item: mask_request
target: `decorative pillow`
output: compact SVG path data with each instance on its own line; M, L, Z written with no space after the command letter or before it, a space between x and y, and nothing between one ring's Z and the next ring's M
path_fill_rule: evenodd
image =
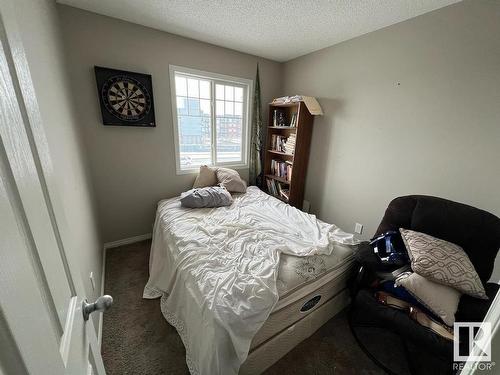
M227 168L219 168L216 170L218 182L223 186L230 192L245 193L247 188L245 180L242 180L237 171Z
M426 278L435 282L452 287L465 294L478 298L487 299L483 285L473 265L464 250L459 246L454 244L431 236L426 234L400 228L401 234L409 255L413 271Z
M213 207L219 207L231 205L232 201L233 201L230 193L224 187L216 186L212 186L210 187L198 188L190 190L181 194L181 206L186 207L192 208Z
M396 285L403 287L421 303L436 315L441 318L446 325L452 326L455 321L455 314L457 310L461 295L461 293L455 289L451 287L433 282L415 273L405 272L396 279Z
M211 168L205 165L204 165L200 167L199 173L193 185L193 188L200 188L210 186L214 186L218 184L217 179L216 169Z

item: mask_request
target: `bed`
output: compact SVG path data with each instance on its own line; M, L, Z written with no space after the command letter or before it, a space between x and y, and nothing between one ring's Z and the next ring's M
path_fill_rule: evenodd
M164 200L158 204L150 257L150 277L144 291L143 298L160 298L161 311L168 322L176 328L186 348L186 361L191 374L257 374L262 372L346 306L349 302L346 283L353 270L353 252L356 242L352 236L333 225L325 223L270 196L255 187L249 187L246 194L235 195L232 206L217 208L189 209L180 207L179 198Z

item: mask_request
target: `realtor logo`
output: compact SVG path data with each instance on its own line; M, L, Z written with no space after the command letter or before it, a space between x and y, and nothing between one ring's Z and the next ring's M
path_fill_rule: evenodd
M454 362L464 362L468 360L475 362L491 362L491 323L487 322L471 322L467 323L463 322L454 323ZM462 346L460 346L460 336L462 339Z

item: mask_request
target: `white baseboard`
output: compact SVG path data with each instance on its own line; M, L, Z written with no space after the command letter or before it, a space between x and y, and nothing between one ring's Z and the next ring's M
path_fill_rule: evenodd
M117 247L133 243L138 242L152 238L152 234L151 233L147 233L147 234L140 235L123 239L115 241L105 243L104 246L104 250Z
M103 249L103 254L101 275L101 291L100 295L104 295L105 277L106 250L111 248L115 248L120 246L134 243L138 242L152 238L151 232L146 234L140 235L119 240L110 242L104 244ZM98 344L101 349L102 342L103 320L103 313L100 313L100 316L98 330Z

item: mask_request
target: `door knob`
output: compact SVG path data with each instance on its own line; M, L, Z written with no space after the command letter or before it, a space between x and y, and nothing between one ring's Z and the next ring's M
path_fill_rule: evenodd
M97 299L94 303L89 303L86 298L82 303L82 309L84 320L87 321L90 314L96 311L102 312L106 311L111 307L113 302L113 298L109 295L103 295Z

